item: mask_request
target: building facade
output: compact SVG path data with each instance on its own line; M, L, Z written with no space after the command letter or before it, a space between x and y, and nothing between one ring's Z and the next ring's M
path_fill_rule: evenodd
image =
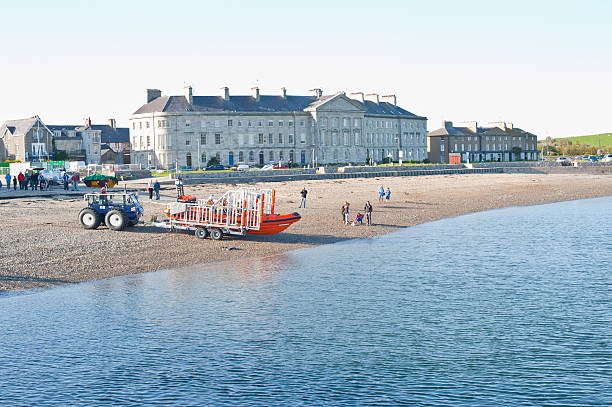
M389 156L396 160L401 156L406 160L421 161L427 157L426 136L426 118L411 113L397 106L395 96L380 97L375 94L354 93L349 97L343 92L323 96L321 89L314 89L310 96L291 96L282 87L280 95L260 95L259 88L253 88L250 96L231 96L228 88L223 88L220 96L195 96L189 85L182 96L162 96L160 90L148 89L146 103L131 116L129 129L132 148L132 163L168 168L176 165L202 169L213 156L225 165L249 164L260 165L271 162L288 162L306 165L333 163L364 163L371 159L379 161Z
M8 159L22 161L22 162L47 160L52 157L52 133L48 127L44 124L40 118L36 115L25 119L11 120L6 121L0 128L0 160L3 161Z
M465 122L454 125L449 121L444 121L443 127L428 133L428 155L431 162L449 163L449 154L460 154L462 161L502 161L537 160L538 156L537 147L537 136L514 126L512 123L500 122L495 122L480 126L475 122Z

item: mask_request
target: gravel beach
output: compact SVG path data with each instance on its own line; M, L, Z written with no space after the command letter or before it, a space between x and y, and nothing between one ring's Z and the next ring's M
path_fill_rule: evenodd
M298 211L303 219L280 234L269 236L230 237L220 241L196 239L192 234L167 231L140 225L122 232L115 232L103 227L91 231L80 228L77 216L84 202L76 197L62 196L0 199L0 290L24 289L79 282L209 262L238 259L248 256L260 256L355 238L368 238L401 228L463 214L503 207L528 205L612 195L612 175L552 174L471 174L410 177L283 182L274 184L260 183L251 186L277 189L277 214ZM341 206L344 201L351 202L352 218L368 199L374 207L373 226L345 226L341 220ZM141 192L140 199L145 209L145 219L158 214L175 195L174 187L162 189L163 201L151 201ZM213 184L187 187L185 191L200 198L219 195L240 185ZM392 191L390 202L378 203L377 189L382 185ZM308 190L307 209L297 209L302 187Z

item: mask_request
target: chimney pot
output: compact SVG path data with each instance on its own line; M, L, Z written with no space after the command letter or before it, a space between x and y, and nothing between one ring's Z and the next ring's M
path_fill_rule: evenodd
M192 87L189 85L184 87L185 95L185 97L187 101L189 104L193 104L193 94Z
M318 88L314 88L309 91L314 93L312 94L317 98L321 98L322 96L322 89Z
M108 120L109 126L110 127L113 129L116 129L116 119L112 118Z
M254 87L250 89L253 91L253 96L258 103L260 100L260 96L259 89L258 87Z
M221 88L224 92L224 94L223 96L225 101L229 101L230 97L229 91L229 87L223 87Z
M149 103L155 99L159 97L161 97L161 90L157 89L147 89L147 103Z
M283 87L281 88L282 94L282 98L285 99L287 98L287 91L285 87Z

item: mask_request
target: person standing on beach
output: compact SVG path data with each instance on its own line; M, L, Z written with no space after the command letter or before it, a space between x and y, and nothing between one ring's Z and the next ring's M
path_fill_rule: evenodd
M7 173L5 176L6 183L7 185L7 189L10 189L11 179L12 178L10 174L11 173Z
M79 176L77 172L73 173L72 177L73 191L79 190L78 189Z
M30 182L32 183L32 190L38 190L38 185L39 179L38 174L34 172L34 173L31 174ZM27 181L26 184L27 186ZM26 188L27 190L27 187Z
M301 198L299 208L302 208L302 205L305 209L306 207L306 203L307 191L305 187L304 187L300 193L301 194Z
M156 197L156 200L159 200L160 198L160 185L157 179L156 179L153 186Z
M346 202L345 201L344 210L344 221L347 226L350 222L349 220L350 214L350 203Z
M385 192L384 187L381 185L378 191L379 193L379 202L382 202L384 198Z
M69 177L67 172L65 172L63 176L63 180L64 190L67 191L69 190Z
M364 207L364 211L366 216L367 224L367 225L371 226L372 224L372 209L373 209L371 204L370 201L367 201Z
M387 187L386 194L386 200L389 201L390 199L391 192L389 188L390 187Z
M153 186L151 181L149 178L147 185L147 190L149 194L149 199L151 200L153 196Z
M13 185L15 191L17 188L17 176L13 176Z
M19 182L20 189L22 191L25 178L24 174L21 171L17 177L17 178Z

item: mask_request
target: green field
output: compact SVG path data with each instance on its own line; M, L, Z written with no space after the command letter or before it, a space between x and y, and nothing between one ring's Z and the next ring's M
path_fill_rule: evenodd
M612 133L602 133L602 134L574 137L563 138L563 140L568 140L573 143L577 142L581 144L584 144L597 147L601 144L602 147L612 147Z

